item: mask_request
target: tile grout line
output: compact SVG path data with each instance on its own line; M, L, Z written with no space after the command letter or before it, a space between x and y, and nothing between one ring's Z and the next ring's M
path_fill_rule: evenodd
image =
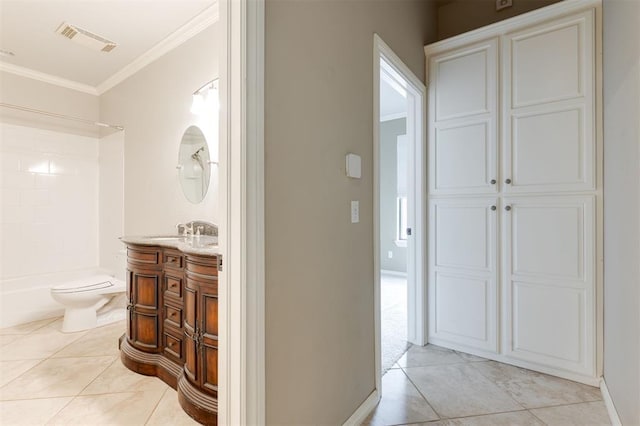
M108 369L116 362L120 359L116 356L115 355L115 359L110 363L101 371L81 390L77 393L76 397L81 396L87 396L81 394L93 383L99 378L101 374L102 374Z
M542 420L542 419L535 415L536 414L530 411L532 410L527 410L527 412L531 414L535 418L545 425L547 425L547 423Z
M145 421L142 425L147 425L154 414L160 405L160 403L168 391L169 387L163 391L160 397L154 407L150 412Z
M491 383L496 386L510 399L517 405L522 408L519 410L515 410L500 412L480 414L473 415L469 416L465 416L455 417L453 418L462 418L478 416L495 414L499 414L513 412L520 412L528 410L523 404L518 401L508 392L492 380L474 368L480 375ZM406 373L403 367L403 371L408 378L414 386L427 402L431 406L428 400L422 393L419 389ZM442 364L438 367L449 366L456 366L461 364L460 362L455 364ZM452 418L446 417L443 418L434 408L434 412L436 412L441 419L450 419ZM466 361L463 363L467 365L475 363L470 361ZM406 367L409 368L425 368L423 367Z
M25 371L13 379L6 383L0 387L0 390L4 388L34 368L38 366L48 359L49 358L44 358L40 359L33 359L39 361L30 368ZM24 360L16 360L0 361L0 363L5 362L26 361L31 361L28 359Z
M401 369L402 372L407 379L412 385L414 388L432 410L438 417L438 420L444 419L443 418L435 409L425 396L411 379L408 374L403 370L405 369Z
M602 401L602 398L596 399L591 399L573 402L548 405L543 406L539 407L525 407L524 404L516 400L512 393L507 387L500 383L491 379L491 378L480 369L473 366L472 368L500 388L526 410L546 408L556 407L568 405L574 405L584 403L588 403L593 402ZM492 362L509 366L514 368L532 372L545 378L548 376L554 379L559 379L580 385L584 385L583 384L554 376L549 375L531 370L526 369L508 364L501 363L497 361L492 361Z

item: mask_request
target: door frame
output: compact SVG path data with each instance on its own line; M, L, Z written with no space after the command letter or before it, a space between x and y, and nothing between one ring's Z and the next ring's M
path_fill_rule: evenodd
M266 424L265 355L265 269L264 174L264 92L265 0L220 0L220 64L219 189L220 217L219 249L224 262L219 275L219 361L218 425Z
M426 87L382 39L379 35L374 34L373 45L373 113L374 120L373 139L374 219L373 229L374 241L374 306L375 328L375 366L376 390L381 391L381 317L380 236L380 169L379 165L380 155L380 101L381 61L383 60L408 83L406 89L414 99L414 104L409 107L407 113L407 124L411 123L416 132L408 149L413 155L414 182L408 182L408 190L416 201L408 212L408 222L412 229L412 237L415 242L411 254L408 243L407 261L408 265L413 264L415 272L415 287L407 292L413 296L411 306L408 297L409 325L408 339L418 345L427 344L426 275L426 183Z

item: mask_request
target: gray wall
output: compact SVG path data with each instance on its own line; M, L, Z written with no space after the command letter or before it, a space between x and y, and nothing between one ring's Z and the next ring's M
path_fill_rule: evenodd
M380 199L380 236L381 240L380 249L381 269L402 272L406 272L407 268L406 261L406 247L398 247L395 243L397 228L397 136L406 134L406 119L403 118L381 122L380 127L380 188L381 192ZM394 254L392 259L387 258L390 250Z
M191 123L202 126L211 150L217 150L217 131L207 126L209 121L190 112L193 92L208 81L218 77L219 46L218 25L215 24L160 58L104 94L100 98L100 117L104 121L122 124L125 128L124 153L125 157L124 232L130 235L144 235L175 232L175 223L198 219L216 222L218 217L217 184L217 167L213 165L211 182L207 195L202 203L195 205L189 202L182 193L177 175L178 151L183 132Z
M640 425L640 153L640 2L633 0L605 0L603 8L604 68L604 236L605 275L604 280L605 301L604 314L605 331L604 342L604 376L616 408L624 425Z
M431 2L402 0L356 1L297 1L267 0L266 5L265 134L266 270L266 415L268 424L341 425L374 390L374 285L373 256L373 33L378 33L420 79L424 80L424 45L435 40L435 11ZM362 155L362 179L348 179L345 174L345 155L350 152ZM360 224L350 224L350 200L360 200Z
M438 9L438 23L437 34L439 40L463 33L478 28L558 2L559 0L513 0L513 6L496 12L495 0L452 0L442 2L442 4Z

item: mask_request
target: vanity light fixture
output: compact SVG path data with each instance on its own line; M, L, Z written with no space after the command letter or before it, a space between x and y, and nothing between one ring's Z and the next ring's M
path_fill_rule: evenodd
M214 80L207 82L193 93L193 97L191 109L192 113L197 115L207 111L217 112L219 106L218 95L218 85L219 79L214 79Z

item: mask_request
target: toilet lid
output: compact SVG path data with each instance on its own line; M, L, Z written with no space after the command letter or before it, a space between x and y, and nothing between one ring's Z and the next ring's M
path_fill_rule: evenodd
M93 291L113 287L116 280L115 278L107 275L99 275L79 280L70 282L53 287L51 291L58 293L72 293Z

